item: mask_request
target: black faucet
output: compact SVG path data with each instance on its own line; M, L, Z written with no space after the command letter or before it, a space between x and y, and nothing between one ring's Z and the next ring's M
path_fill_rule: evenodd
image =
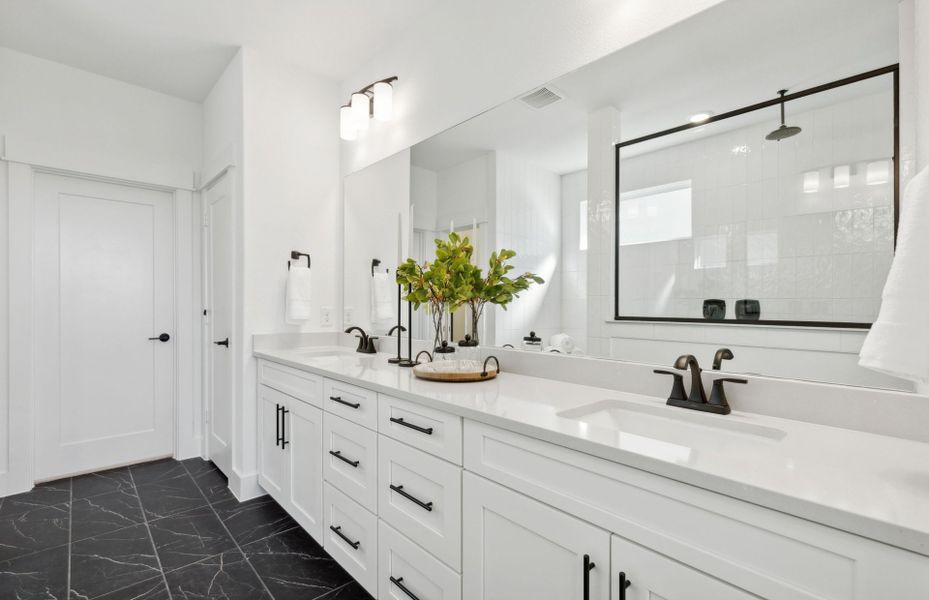
M682 355L674 362L674 368L685 372L689 369L691 373L691 388L689 396L685 398L682 373L655 369L654 373L670 375L674 378L672 389L667 401L667 405L721 414L729 414L731 410L722 385L726 382L745 384L748 380L732 378L721 378L714 381L711 399L707 401L702 382L701 369L696 358L692 355Z
M361 327L354 326L345 329L345 333L350 333L353 331L357 331L361 334L355 337L359 337L359 343L356 352L370 354L374 354L377 352L374 341L378 339L376 336L369 336Z
M732 352L729 348L721 348L717 350L714 356L712 366L712 370L721 370L722 360L730 360L734 358L734 354Z

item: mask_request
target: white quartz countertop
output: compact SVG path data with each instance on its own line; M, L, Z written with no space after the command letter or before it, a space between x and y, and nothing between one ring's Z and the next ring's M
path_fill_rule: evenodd
M255 351L255 356L429 406L475 420L803 518L929 556L929 444L832 427L735 411L726 417L664 406L664 399L506 372L506 364L498 378L479 383L440 383L417 379L410 369L387 364L387 356L305 348ZM605 422L603 414L584 422L558 414L612 399L636 410L621 413L629 418Z

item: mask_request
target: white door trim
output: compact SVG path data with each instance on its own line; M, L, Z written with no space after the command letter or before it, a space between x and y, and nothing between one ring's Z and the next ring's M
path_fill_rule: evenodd
M9 459L9 471L0 475L0 496L30 490L34 483L35 464L34 431L35 400L33 387L36 361L42 358L35 356L35 333L33 324L34 276L34 178L37 173L55 174L172 192L174 201L175 247L175 387L174 391L175 437L174 457L181 458L201 455L200 423L202 400L195 357L202 343L196 318L200 309L200 264L199 227L193 227L199 216L199 198L189 189L168 188L164 186L8 161L9 242L9 403Z

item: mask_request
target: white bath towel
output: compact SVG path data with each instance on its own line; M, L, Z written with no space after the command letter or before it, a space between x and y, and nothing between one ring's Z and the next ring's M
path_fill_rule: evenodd
M396 286L395 282L391 279L388 273L382 272L375 272L372 278L371 287L371 320L375 323L389 321L395 317L395 309L393 299L397 292Z
M901 203L896 251L883 292L879 315L869 332L860 352L859 364L864 367L898 377L921 382L929 382L929 234L929 166L915 176L908 184Z
M288 271L285 298L285 320L290 323L298 323L308 320L311 316L311 304L312 284L311 269L294 264Z

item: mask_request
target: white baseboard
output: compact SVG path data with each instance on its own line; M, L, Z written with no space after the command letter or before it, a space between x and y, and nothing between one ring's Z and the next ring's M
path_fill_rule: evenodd
M258 474L256 473L245 475L241 475L234 468L232 473L228 478L230 490L237 499L242 502L268 494L258 483Z

